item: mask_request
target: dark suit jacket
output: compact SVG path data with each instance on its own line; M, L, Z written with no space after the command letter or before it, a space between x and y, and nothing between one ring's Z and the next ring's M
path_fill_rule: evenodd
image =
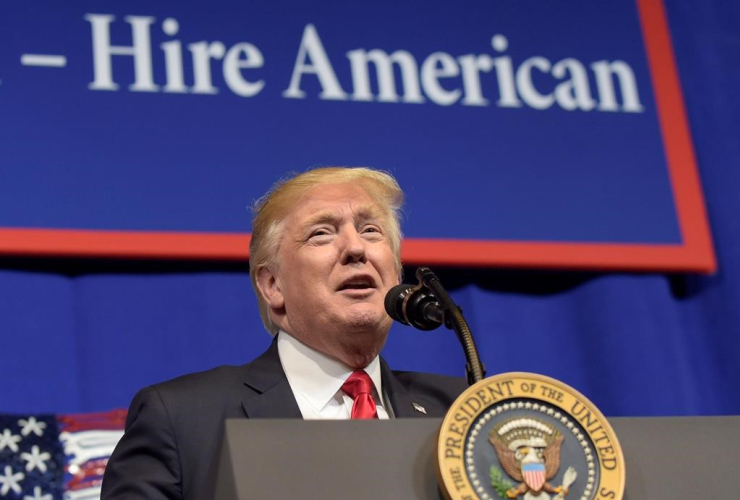
M242 366L224 366L209 371L188 375L143 389L133 399L128 414L125 433L109 460L105 473L101 498L105 500L165 499L210 500L214 485L225 418L303 418L279 360L276 341L267 351L252 362ZM442 417L453 401L467 387L463 379L430 374L391 371L381 358L382 381L396 418L419 417ZM427 413L418 412L413 403L421 405Z

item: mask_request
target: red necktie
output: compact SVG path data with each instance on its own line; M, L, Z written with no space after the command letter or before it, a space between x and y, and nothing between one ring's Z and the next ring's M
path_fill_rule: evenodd
M372 394L373 386L372 381L364 370L357 370L352 373L341 387L341 389L354 400L352 408L351 419L378 419L377 410Z

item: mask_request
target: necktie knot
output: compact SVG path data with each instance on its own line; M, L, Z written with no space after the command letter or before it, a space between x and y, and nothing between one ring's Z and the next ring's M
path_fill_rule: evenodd
M352 410L351 419L373 419L377 418L377 409L372 396L373 383L368 374L363 370L355 370L348 378L340 389L354 400Z
M352 398L355 399L358 395L363 393L372 394L373 383L368 374L363 370L356 370L349 376L342 386L341 389Z

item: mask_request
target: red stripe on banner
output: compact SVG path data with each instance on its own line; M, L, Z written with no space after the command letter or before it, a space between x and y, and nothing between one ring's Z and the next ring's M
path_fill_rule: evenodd
M505 267L565 269L578 269L650 271L689 271L710 273L715 269L707 265L702 256L691 254L685 247L678 245L589 244L585 243L554 243L484 242L475 241L410 239L404 241L403 256L406 264L490 266L492 262Z
M494 265L506 267L650 271L680 271L711 272L715 269L706 260L706 255L693 249L678 245L643 245L623 244L539 243L408 238L403 242L402 259L407 265L464 265L484 267ZM243 261L248 259L250 234L172 233L73 230L0 229L0 255L18 255L76 257L180 259L199 259Z
M670 37L664 6L662 0L636 0L651 76L670 178L687 261L688 259L705 272L714 272L717 267L696 160Z
M32 229L0 229L0 255L16 255L21 254L37 256L127 258L198 259L239 260L247 260L250 238L249 234L217 233L121 231L95 230Z

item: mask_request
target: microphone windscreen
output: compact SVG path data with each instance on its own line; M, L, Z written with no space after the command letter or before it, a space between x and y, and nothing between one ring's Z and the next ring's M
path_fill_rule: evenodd
M391 288L387 294L384 303L386 312L392 319L407 325L409 324L405 316L405 313L403 309L404 300L410 290L416 286L408 284L400 284Z

